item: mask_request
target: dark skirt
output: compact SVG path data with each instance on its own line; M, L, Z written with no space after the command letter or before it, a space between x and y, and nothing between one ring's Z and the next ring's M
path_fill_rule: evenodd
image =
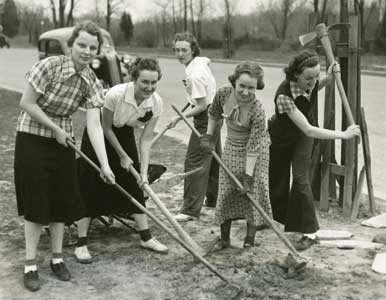
M71 223L79 219L84 215L85 209L81 200L76 171L76 166L75 153L73 149L58 144L56 140L52 138L48 138L22 132L18 132L16 136L14 166L14 175L16 194L18 214L31 222L42 224L47 224L53 222Z
M93 217L97 217L102 215L119 214L127 214L142 213L131 201L114 186L104 183L97 172L91 167L82 158L78 158L78 170L81 194L87 209L86 216ZM106 149L110 166L116 178L116 182L120 185L140 203L145 206L144 196L135 179L131 174L120 166L120 160L114 149L105 138ZM113 126L113 130L119 142L124 150L134 162L133 167L139 172L139 159L135 139L133 127L124 126L119 128ZM99 162L92 146L86 128L82 140L81 149L87 156L99 166Z

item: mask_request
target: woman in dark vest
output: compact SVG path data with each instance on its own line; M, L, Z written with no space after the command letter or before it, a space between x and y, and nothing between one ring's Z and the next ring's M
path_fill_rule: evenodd
M313 203L314 199L311 189L308 172L311 162L311 154L313 146L313 139L350 139L360 134L359 126L353 124L344 131L335 131L317 127L317 121L313 113L313 108L318 106L318 91L332 82L332 69L340 66L334 64L329 67L326 76L319 80L320 70L319 58L315 51L306 49L293 58L284 70L286 78L277 89L275 97L275 113L269 121L269 131L271 139L269 175L270 198L274 219L284 225L287 232L294 232L302 234L301 238L295 242L295 247L299 250L304 250L314 242L304 234L316 233L319 227ZM290 189L290 172L292 166L292 184Z

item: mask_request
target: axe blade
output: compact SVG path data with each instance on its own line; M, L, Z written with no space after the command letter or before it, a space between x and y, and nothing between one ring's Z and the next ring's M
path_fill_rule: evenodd
M303 46L305 45L317 37L317 35L315 31L313 32L312 32L299 36L299 40L301 45Z
M169 178L161 179L151 184L151 189L155 192L164 192L171 188L172 187L178 184L187 177L188 177L199 172L204 168L200 167L185 173L180 173L170 177Z

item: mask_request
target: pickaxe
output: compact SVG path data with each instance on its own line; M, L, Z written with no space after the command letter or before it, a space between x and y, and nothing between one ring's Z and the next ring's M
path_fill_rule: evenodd
M327 27L323 22L315 26L315 31L299 36L299 41L303 46L316 38L320 39L326 55L328 64L330 65L336 61L333 54L331 45L328 33L328 31L345 28L349 28L352 26L348 23L335 24L331 26ZM340 68L336 66L334 69L334 76L338 89L347 118L349 126L355 124L354 120L343 85L341 78Z

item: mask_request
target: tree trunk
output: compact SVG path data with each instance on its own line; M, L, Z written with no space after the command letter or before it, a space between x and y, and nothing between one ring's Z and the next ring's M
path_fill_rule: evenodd
M64 27L65 25L65 19L64 21L65 15L64 16L65 9L65 0L59 0L59 27Z
M191 21L192 33L195 37L196 36L195 23L194 18L194 14L192 0L190 0L190 11Z
M74 0L71 0L70 4L70 8L67 19L67 26L73 26L73 16L74 4Z
M184 31L187 31L188 27L187 22L187 0L184 0L183 3L184 3L183 7L184 13Z
M174 34L176 34L178 30L177 25L176 17L175 4L175 0L173 0L172 3L172 18L173 24Z
M52 13L53 21L55 29L56 28L58 27L58 24L56 16L56 9L55 5L54 0L50 0L50 2Z
M109 31L110 31L110 26L111 12L112 14L111 9L111 0L107 0L107 4L106 17L106 30Z

